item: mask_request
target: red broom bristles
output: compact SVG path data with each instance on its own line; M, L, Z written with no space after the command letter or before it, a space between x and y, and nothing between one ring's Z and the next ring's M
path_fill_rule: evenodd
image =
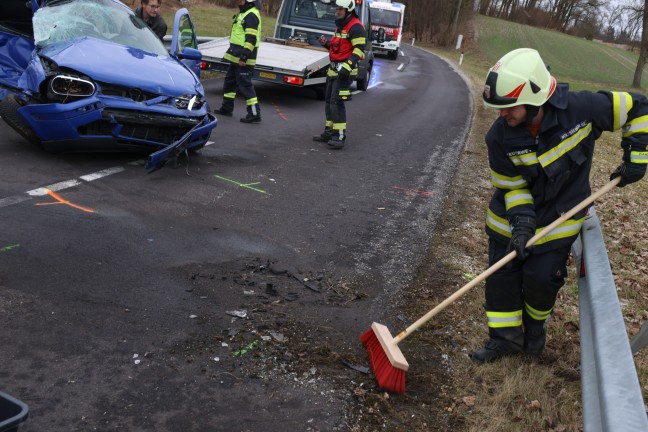
M406 372L393 366L373 330L374 329L370 329L360 336L360 340L366 348L368 353L370 363L379 387L387 391L397 394L405 394L405 382Z

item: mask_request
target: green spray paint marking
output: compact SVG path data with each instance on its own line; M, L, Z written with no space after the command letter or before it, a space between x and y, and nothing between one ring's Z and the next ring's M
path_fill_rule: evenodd
M259 340L256 340L249 344L245 347L240 350L235 351L231 354L234 356L242 356L249 352L251 350L257 345L258 341Z
M244 184L218 175L214 175L215 177L235 184L241 187L247 188L258 192L266 194L267 192L263 190L252 187L250 186L260 184L260 182L259 182Z
M477 276L475 274L469 273L464 273L464 277L466 277L468 279L475 279Z
M7 246L0 248L0 252L6 252L16 248L20 247L20 244L17 244L13 245Z

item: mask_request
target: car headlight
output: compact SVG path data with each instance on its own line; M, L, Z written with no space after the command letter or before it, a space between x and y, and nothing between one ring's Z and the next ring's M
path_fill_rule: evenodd
M56 99L61 99L64 103L70 98L88 97L94 95L96 88L94 83L86 79L70 75L56 75L51 78L49 84L50 96Z
M185 95L175 98L175 105L177 109L185 109L190 111L200 109L204 103L202 99L199 95Z

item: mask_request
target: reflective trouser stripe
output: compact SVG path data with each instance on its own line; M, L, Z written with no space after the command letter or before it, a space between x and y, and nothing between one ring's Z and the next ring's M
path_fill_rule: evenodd
M233 99L237 98L236 97L236 93L234 92L229 92L224 94L224 98Z
M258 104L258 98L256 97L251 98L246 100L246 105L248 106Z
M552 311L552 309L547 310L545 311L541 311L534 308L530 306L525 302L525 311L529 316L535 320L540 321L544 321L548 319Z
M325 124L325 128L328 129L333 129L333 125L334 125L333 121L327 120Z
M333 123L332 125L332 129L335 130L346 130L346 124L345 122L343 123Z
M488 321L488 327L493 328L516 327L522 325L522 310L518 310L511 312L503 312L487 311L486 313Z

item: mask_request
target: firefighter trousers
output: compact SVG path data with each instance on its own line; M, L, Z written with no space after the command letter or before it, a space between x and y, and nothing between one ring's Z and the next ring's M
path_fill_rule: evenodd
M246 66L242 67L233 63L229 65L224 81L223 88L223 94L222 110L230 112L234 110L234 102L239 91L245 100L248 112L258 106L258 101L254 87L252 83L253 70L253 66Z
M345 132L346 128L346 111L344 99L340 98L340 91L349 92L353 79L352 77L342 78L338 76L329 76L326 81L325 98L326 129L332 129L334 132L339 131Z
M506 334L514 330L517 335L522 330L523 316L525 327L529 326L542 325L550 316L559 290L563 286L567 271L566 264L571 247L563 247L541 253L531 253L525 261L514 260L487 278L485 286L485 306L490 335ZM508 254L506 245L489 238L489 265L492 265Z

